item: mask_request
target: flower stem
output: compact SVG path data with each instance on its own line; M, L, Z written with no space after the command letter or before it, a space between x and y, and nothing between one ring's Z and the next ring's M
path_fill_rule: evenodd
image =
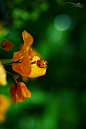
M7 63L2 65L6 66L4 65L9 65L13 63L21 63L19 59L18 61Z
M16 83L17 81L15 75L7 71L6 72L12 76L13 76L13 77Z

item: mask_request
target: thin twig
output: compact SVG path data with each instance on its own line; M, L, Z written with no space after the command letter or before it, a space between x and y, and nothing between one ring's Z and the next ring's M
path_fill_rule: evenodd
M7 71L6 72L12 76L13 76L13 77L16 83L17 81L15 75Z
M71 4L71 5L79 8L83 8L83 5L81 3L77 3L67 2L63 4Z

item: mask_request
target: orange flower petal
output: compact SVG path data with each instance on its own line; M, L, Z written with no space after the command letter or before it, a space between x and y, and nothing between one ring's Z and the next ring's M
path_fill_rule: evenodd
M11 97L13 101L15 104L20 101L21 101L21 97L22 93L20 86L16 84L12 84L14 85L11 85L10 90Z
M21 86L22 94L24 97L31 97L31 92L27 89L26 85L22 82L19 82L20 88Z
M24 30L22 33L22 35L24 42L24 47L22 47L26 49L26 47L30 47L31 46L33 42L33 38L29 33ZM29 49L28 48L28 50L29 50Z
M21 62L17 63L13 63L12 65L12 69L17 72L21 74L23 76L28 76L30 74L31 70L30 60L28 54L26 50L21 50L23 51L15 52L12 60L14 62L15 62L19 60L21 60Z
M25 44L20 44L19 46L19 50L22 50L24 45Z
M20 101L23 102L26 98L27 97L31 97L31 92L27 89L26 85L22 82L18 82L20 83L16 82L16 84L11 85L10 91L11 97L13 101L15 104Z
M36 63L35 64L31 64L31 72L29 76L27 77L34 78L45 75L46 71L46 68L41 68L37 66L37 61L40 60L40 57L36 56L34 56L32 62L36 61Z

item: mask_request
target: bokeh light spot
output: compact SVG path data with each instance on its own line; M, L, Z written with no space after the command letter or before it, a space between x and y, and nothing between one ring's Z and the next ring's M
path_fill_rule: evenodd
M54 25L55 28L60 31L64 31L68 29L70 27L71 23L71 18L66 14L61 14L59 15L55 18Z
M41 104L44 100L45 96L43 92L41 91L34 91L33 93L32 91L31 99L33 103L37 104Z
M19 124L21 127L22 128L26 129L24 128L29 129L33 128L34 124L34 119L30 116L26 115L22 117L21 118L19 122Z
M49 26L46 32L46 35L49 41L54 42L55 42L59 41L62 37L62 32L57 30L52 24L51 26Z

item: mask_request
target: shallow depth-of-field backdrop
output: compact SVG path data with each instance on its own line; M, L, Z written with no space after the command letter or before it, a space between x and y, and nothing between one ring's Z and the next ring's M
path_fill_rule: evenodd
M46 75L39 77L35 79L28 79L28 82L25 82L28 88L31 92L31 98L27 98L23 103L21 102L14 104L11 98L10 91L10 86L15 83L12 77L7 73L7 87L0 86L0 94L3 94L9 97L11 101L11 105L9 109L6 113L6 117L4 122L0 124L0 129L86 129L86 0L68 0L70 1L64 0L0 0L0 45L5 38L14 45L12 49L8 51L4 51L3 49L0 49L0 60L4 62L9 60L13 58L13 53L19 50L19 45L23 43L22 32L25 30L33 36L34 40L32 47L39 53L41 54L44 59L48 61L48 67ZM13 71L11 65L9 66L5 66L5 69L10 72L17 74L17 73ZM19 82L22 81L21 75L18 79ZM67 2L73 2L71 3L65 3Z

